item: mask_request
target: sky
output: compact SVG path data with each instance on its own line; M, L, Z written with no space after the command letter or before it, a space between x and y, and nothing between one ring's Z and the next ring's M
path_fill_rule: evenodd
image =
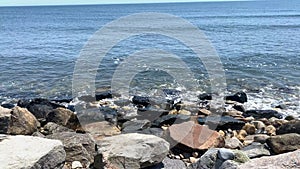
M70 5L89 4L114 4L133 3L150 3L169 2L194 2L213 1L235 1L233 0L0 0L0 6L23 6L42 5Z

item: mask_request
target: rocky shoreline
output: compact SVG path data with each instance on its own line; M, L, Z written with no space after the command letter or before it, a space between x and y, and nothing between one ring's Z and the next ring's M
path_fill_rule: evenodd
M17 104L2 104L0 108L0 168L56 168L73 169L77 168L114 169L122 168L131 169L145 168L150 169L193 169L228 168L232 169L239 168L300 168L300 121L298 117L284 116L275 109L285 108L280 105L271 110L247 110L244 105L248 101L247 94L243 92L239 92L224 98L225 105L220 106L212 105L212 100L215 96L205 93L199 95L196 102L184 102L180 96L180 91L164 88L162 97L154 97L134 96L130 99L125 99L107 89L97 90L96 97L84 96L74 99L50 100L38 98L30 100L19 100Z

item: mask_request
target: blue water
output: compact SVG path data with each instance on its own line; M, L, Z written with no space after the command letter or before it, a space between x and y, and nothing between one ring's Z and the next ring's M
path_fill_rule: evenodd
M49 6L27 7L0 7L0 56L1 60L0 67L0 101L15 98L21 98L44 97L48 98L61 97L72 97L72 77L75 63L81 50L88 40L95 32L106 24L120 17L141 12L160 12L172 14L183 18L195 25L205 33L216 49L222 61L226 75L228 90L233 91L245 90L249 93L263 92L264 96L284 102L294 102L299 108L300 57L300 1L296 0L282 1L226 2L194 3L141 4L129 5L101 5L79 6ZM99 68L97 79L97 86L106 85L109 81L117 62L121 61L129 53L142 47L158 47L173 51L189 64L199 84L198 90L203 91L209 90L209 85L205 71L201 63L193 65L195 58L183 48L170 44L161 45L155 37L140 36L138 40L126 41L113 48ZM164 81L168 83L173 80L162 72L157 72L151 75L144 72L135 77L132 85L138 85L147 76L154 76L157 81L157 85L163 85Z

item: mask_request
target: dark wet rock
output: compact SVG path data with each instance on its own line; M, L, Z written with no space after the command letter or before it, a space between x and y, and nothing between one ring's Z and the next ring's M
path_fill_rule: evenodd
M43 134L49 135L51 134L65 132L75 132L75 131L71 129L60 125L52 122L48 122L43 128L44 129Z
M120 100L116 100L115 99L114 104L121 107L126 106L127 106L132 102L130 100L126 99L118 99Z
M4 123L8 124L7 131L8 132L4 134L21 135L30 135L37 131L37 127L39 126L39 122L37 120L34 115L32 115L26 108L22 108L17 106L15 107L14 107L10 113L9 117L5 115L4 118L9 121L8 123L6 122ZM2 120L0 120L0 121L4 121Z
M232 107L236 110L244 113L245 111L246 113L246 110L244 106L239 104L236 104Z
M170 114L171 115L167 115L160 117L156 120L152 122L152 126L160 127L164 125L170 125L177 124L188 121L190 120L190 116L178 114L174 115Z
M79 121L76 115L71 111L67 109L63 108L57 108L50 112L49 112L46 118L46 122L53 122L60 125L64 126L76 131L77 129L81 129L81 126Z
M223 160L224 161L229 160L233 160L235 156L234 152L228 149L222 148L220 148L217 155L219 159Z
M296 151L287 153L273 156L264 157L253 159L252 159L248 162L239 166L239 169L249 169L253 168L264 169L276 169L274 168L283 169L299 169L300 154L300 150L298 150Z
M66 154L64 150L61 142L57 140L51 140L38 137L26 136L12 136L0 135L0 152L1 156L0 161L0 169L19 169L23 168L37 169L61 169L64 165Z
M260 143L254 142L252 144L247 146L242 149L242 150L250 159L252 158L256 158L264 156L268 156L271 155L269 150L267 149L266 145Z
M271 136L269 136L265 134L256 134L258 135L254 135L254 142L262 143L262 144L266 143L266 140Z
M163 139L155 136L133 133L123 134L115 136L105 138L99 142L97 142L98 146L98 154L95 158L95 165L101 167L101 162L102 164L105 162L110 164L111 168L125 169L126 168L135 169L149 167L158 164L163 161L163 160L167 155L169 151L169 143ZM101 154L101 156L98 155Z
M149 167L143 168L146 169L186 169L186 167L185 163L181 160L173 159L171 159L167 157L162 161L163 162L156 165Z
M199 95L198 94L198 98L201 100L212 100L212 94L204 93Z
M150 105L150 101L149 97L138 96L134 96L132 99L132 103L139 106L143 106L146 107Z
M86 166L88 166L92 163L94 162L94 156L96 153L96 148L95 150L96 145L91 135L87 134L83 134L71 132L64 132L60 133L55 133L51 135L46 136L46 138L62 141L64 148L66 152L66 162L80 161L80 162Z
M244 103L247 102L248 98L247 100L247 94L243 92L239 92L231 96L226 96L225 99L228 100L235 101L240 103Z
M74 99L72 98L66 98L64 99L52 99L51 102L60 103L69 103Z
M36 98L38 99L33 99L32 101L24 100L19 100L18 104L17 105L21 107L26 108L42 123L45 123L45 120L48 114L55 109L59 107L65 107L58 104L53 103L46 99Z
M296 149L300 149L300 144L299 139L300 141L300 135L295 133L291 133L289 134L279 135L275 136L271 136L266 142L270 148L275 154L279 154L288 152L298 150Z
M7 103L3 104L2 103L1 107L9 109L11 109L15 107L15 104Z
M110 122L116 124L117 120L118 113L116 109L106 106L101 107L99 108L100 110L100 114L101 112L104 116L104 118L105 120Z
M107 90L105 91L98 91L95 95L96 102L97 101L105 99L113 98L113 94L112 94L111 90Z
M278 129L276 132L278 134L296 133L300 134L300 120L292 120L294 121L290 121L284 124L280 127Z
M275 108L284 109L288 108L287 107L285 104L281 104L276 106L275 107Z
M223 147L224 145L224 140L222 136L217 132L209 129L208 127L197 124L192 121L182 123L178 124L174 124L167 129L166 134L166 138L170 143L173 147L174 146L178 144L178 148L186 149L199 150L203 150L208 149L214 147Z
M143 108L139 108L137 112L138 116L137 117L138 120L144 120L146 119L150 121L153 121L157 119L162 116L166 115L170 112L169 111L161 109L153 108L155 107L149 106L151 107Z
M210 126L208 127L212 129L223 130L231 129L234 130L240 130L245 124L245 122L241 121L229 116L210 116L206 117L199 117L198 120L199 124L204 124Z
M274 110L250 110L246 111L243 115L246 117L248 117L253 116L255 119L266 118L268 119L273 117L281 119L282 118L283 118L282 114L281 114L278 112Z
M84 127L85 131L91 134L95 140L100 140L106 137L112 136L115 135L121 134L121 131L114 125L106 121L101 121L103 122L97 122L84 125Z
M150 128L151 126L151 122L148 120L130 120L132 121L128 121L123 124L122 128L122 132L127 133L131 133L143 130L147 128Z
M289 115L285 117L285 120L292 121L292 120L296 120L296 118L294 116L290 115Z

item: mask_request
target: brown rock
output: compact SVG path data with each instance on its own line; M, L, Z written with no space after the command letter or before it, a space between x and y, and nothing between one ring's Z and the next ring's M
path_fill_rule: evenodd
M200 109L199 111L199 115L203 115L207 116L211 114L211 111L210 111L206 109Z
M208 149L212 147L223 147L224 145L224 138L217 132L209 129L208 127L197 124L191 121L187 122L185 122L180 124L176 124L169 127L167 131L169 137L168 140L175 145L178 143L193 149L202 150Z
M240 141L244 141L246 136L247 136L247 132L244 130L240 130L240 131L237 136L237 137Z
M276 128L272 125L268 125L265 130L266 130L267 134L272 136L276 135Z
M240 169L252 169L250 168L260 169L299 169L300 163L300 150L299 150L292 152L278 155L272 156L264 157L253 159L252 159L248 162L243 164L238 167Z
M13 108L11 112L10 121L8 129L8 134L19 135L30 135L37 131L37 126L38 128L39 123L33 114L31 114L26 108L22 108L17 106Z
M265 134L258 134L254 136L254 141L257 142L264 144L266 141L270 136L269 136Z
M116 135L120 134L121 132L117 127L106 121L101 121L103 122L97 122L88 124L84 126L85 131L89 132L93 137L96 140L100 140L104 138L104 137Z
M300 144L299 139L300 141L300 135L295 133L290 133L292 134L286 134L282 135L272 136L268 139L267 140L266 142L268 145L272 150L274 152L277 154L293 151L299 149L300 149Z
M235 137L231 137L233 138L229 138L225 139L225 148L235 149L239 149L243 147L243 144L239 141L240 140Z
M248 134L255 134L256 129L254 125L249 123L246 123L244 127L243 126L243 131L244 129L247 133Z

